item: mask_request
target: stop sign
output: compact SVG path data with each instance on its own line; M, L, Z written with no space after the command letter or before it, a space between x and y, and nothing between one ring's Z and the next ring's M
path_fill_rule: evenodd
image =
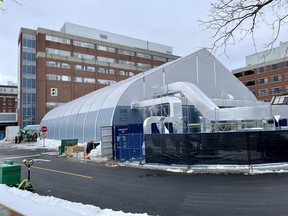
M42 126L41 128L41 132L47 132L47 127L46 126Z

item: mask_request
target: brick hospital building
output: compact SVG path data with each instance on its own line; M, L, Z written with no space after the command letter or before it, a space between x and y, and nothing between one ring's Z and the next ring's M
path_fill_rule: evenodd
M21 128L27 125L39 124L44 115L49 111L54 108L88 93L128 78L137 74L178 58L178 56L173 55L172 47L108 32L70 23L65 23L60 31L56 31L40 28L34 29L21 28L18 43L19 48L18 95L18 123Z
M279 45L271 50L261 52L246 56L246 66L238 69L233 70L232 73L245 85L254 93L258 100L260 100L273 103L273 100L277 97L288 94L288 58L287 54L288 46L288 42L284 42ZM286 104L288 104L288 101L282 101ZM284 99L284 97L281 98Z

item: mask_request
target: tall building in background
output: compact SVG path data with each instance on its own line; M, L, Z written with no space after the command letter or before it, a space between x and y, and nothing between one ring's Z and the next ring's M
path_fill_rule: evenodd
M33 124L38 124L47 112L56 107L93 91L113 84L147 70L178 58L179 56L173 55L172 47L147 41L116 34L83 26L70 23L65 23L60 31L56 31L40 28L36 30L21 28L18 41L19 51L19 73L18 88L19 92L18 99L18 123L20 127Z
M244 84L254 93L258 100L267 101L271 101L274 96L284 95L288 93L288 48L288 42L280 43L280 46L268 51L256 53L252 55L246 56L246 65L245 67L233 70L232 73Z

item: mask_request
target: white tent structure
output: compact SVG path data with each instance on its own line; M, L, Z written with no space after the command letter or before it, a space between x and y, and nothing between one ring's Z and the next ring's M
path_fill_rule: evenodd
M48 137L52 139L59 139L76 138L83 143L90 140L100 140L104 137L100 128L107 127L112 127L116 125L139 124L150 124L161 121L161 115L153 116L153 107L163 104L169 105L168 112L164 117L166 117L166 122L174 122L177 128L177 133L183 132L183 125L197 122L184 122L182 110L177 108L185 105L195 107L199 115L197 118L199 124L199 118L207 122L230 121L238 122L248 120L254 120L259 121L273 119L274 114L270 104L258 101L252 92L244 85L209 52L205 48L194 53L145 72L107 87L97 90L52 110L45 115L41 122L41 125L47 125L49 132ZM282 108L277 107L277 112L285 115ZM150 133L149 126L146 132Z

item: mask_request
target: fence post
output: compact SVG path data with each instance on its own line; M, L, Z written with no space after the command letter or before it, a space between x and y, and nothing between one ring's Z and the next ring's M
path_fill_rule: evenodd
M248 132L246 132L246 138L247 152L248 162L249 170L249 174L252 174L253 170L252 171L251 159L251 155L250 140L250 133Z

